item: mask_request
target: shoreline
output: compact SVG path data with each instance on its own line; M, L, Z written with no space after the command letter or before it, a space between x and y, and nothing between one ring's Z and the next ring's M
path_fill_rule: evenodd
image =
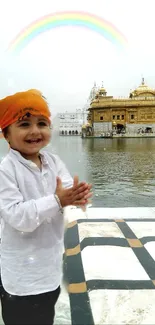
M155 134L153 135L142 135L144 136L140 135L123 135L119 136L121 135L108 136L110 137L106 136L86 136L81 138L84 139L95 138L102 139L113 139L118 138L116 139L120 138L118 139L134 138L136 139L138 138L142 139L143 138L155 138Z

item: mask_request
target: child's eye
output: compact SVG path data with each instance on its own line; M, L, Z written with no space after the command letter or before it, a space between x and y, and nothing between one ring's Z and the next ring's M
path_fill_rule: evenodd
M43 121L41 121L37 124L39 124L39 126L48 126L48 123Z
M29 126L29 123L28 122L24 122L20 124L20 127L25 127Z

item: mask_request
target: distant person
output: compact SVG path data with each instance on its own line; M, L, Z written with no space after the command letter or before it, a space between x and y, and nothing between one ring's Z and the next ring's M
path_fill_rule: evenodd
M56 302L60 293L60 288L62 272L62 264L64 229L64 225L63 208L69 205L81 206L86 205L91 194L91 185L84 182L78 182L78 176L73 180L65 166L58 156L46 151L39 151L49 143L51 135L50 111L46 100L38 90L29 90L24 92L20 92L0 100L0 127L6 140L8 141L10 148L8 153L1 163L0 168L0 212L2 223L1 268L2 291L1 293L2 315L5 324L46 325L52 325L54 321L55 307Z

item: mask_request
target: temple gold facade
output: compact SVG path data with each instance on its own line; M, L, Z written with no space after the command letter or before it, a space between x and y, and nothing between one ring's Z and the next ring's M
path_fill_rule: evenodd
M145 134L155 134L155 90L148 87L145 83L143 78L140 86L129 94L129 98L115 98L112 96L107 96L106 89L102 86L96 93L90 104L88 116L88 123L85 128L87 135L101 136L105 136L107 135L111 136L119 134L124 135L130 134L128 135Z

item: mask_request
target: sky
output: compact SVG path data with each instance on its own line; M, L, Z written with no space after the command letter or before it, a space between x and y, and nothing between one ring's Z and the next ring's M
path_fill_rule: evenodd
M0 16L0 84L1 82L0 95L1 98L17 91L22 91L31 88L36 88L41 90L47 99L53 116L59 113L67 111L74 111L85 106L91 89L95 80L99 87L103 83L108 95L112 95L115 97L125 97L129 95L130 90L138 87L143 76L146 82L150 87L155 88L155 66L154 62L155 54L154 38L155 24L154 14L155 10L155 0L149 0L145 1L137 0L57 0L46 0L42 1L36 0L0 0L1 5ZM101 17L113 24L124 34L129 44L121 48L108 41L102 36L94 32L77 27L65 27L57 29L53 29L41 34L31 42L20 52L11 52L6 51L10 43L16 36L20 32L29 24L45 15L63 11L79 11L91 13Z

